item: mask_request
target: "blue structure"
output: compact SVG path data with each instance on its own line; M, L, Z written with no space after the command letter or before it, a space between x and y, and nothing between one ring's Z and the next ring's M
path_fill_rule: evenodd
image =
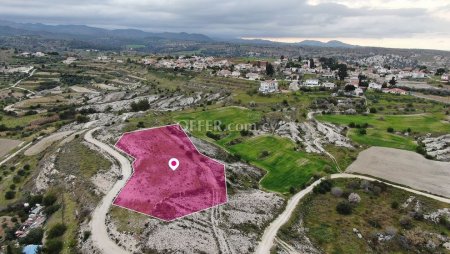
M24 247L22 251L23 254L37 254L39 249L40 245L28 245Z

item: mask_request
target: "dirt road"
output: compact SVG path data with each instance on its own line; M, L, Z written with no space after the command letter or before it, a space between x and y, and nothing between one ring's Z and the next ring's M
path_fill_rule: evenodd
M103 150L116 159L119 163L122 170L123 179L117 181L108 193L103 198L100 203L95 209L92 215L92 219L90 223L93 243L103 254L127 254L128 252L117 245L114 241L110 239L105 222L106 220L106 216L112 204L113 200L126 183L132 173L132 168L130 163L127 158L122 155L117 151L108 145L97 140L92 137L92 133L102 127L98 127L87 132L84 137L86 141L91 143Z
M278 231L289 219L291 215L302 198L312 191L313 188L320 183L324 179L319 179L305 189L301 191L295 195L289 200L287 205L285 209L266 229L257 248L255 253L260 254L269 254L272 247ZM436 200L450 204L450 199L445 198L426 193L409 188L387 183L385 183L391 186L419 195L425 196ZM364 176L343 173L330 175L331 179L344 178L354 178L363 179L371 181L379 181L373 178Z

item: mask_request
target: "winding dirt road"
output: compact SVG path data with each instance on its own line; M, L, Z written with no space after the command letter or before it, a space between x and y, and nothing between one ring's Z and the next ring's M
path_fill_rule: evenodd
M111 239L109 237L106 224L106 216L112 204L113 200L126 183L132 173L132 168L130 163L127 158L122 155L117 151L108 145L97 140L92 137L92 133L102 127L98 127L87 132L84 137L86 141L93 144L106 152L113 157L119 162L123 177L117 181L107 194L103 198L100 203L95 209L92 215L92 219L90 225L93 243L103 254L128 254L128 252L119 246Z
M324 178L318 180L306 188L295 195L289 200L285 210L267 227L256 250L256 254L269 254L275 240L278 230L288 221L299 202L304 197L313 190L314 186L318 185ZM386 184L393 187L397 188L419 195L423 196L443 202L450 204L450 199L441 197L434 195L415 190L410 188L400 186L384 182ZM354 178L363 179L371 181L380 181L380 180L373 178L365 176L348 174L344 173L330 175L331 179L344 178Z

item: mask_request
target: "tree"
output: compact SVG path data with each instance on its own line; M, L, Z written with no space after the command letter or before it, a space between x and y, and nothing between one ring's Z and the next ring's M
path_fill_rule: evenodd
M375 107L371 107L370 109L370 113L375 114L373 113L377 113L377 109Z
M41 228L33 228L35 229L31 229L27 235L23 238L20 239L19 242L24 245L26 245L33 244L38 245L42 244L42 240L44 233L43 229Z
M61 223L57 223L59 224L56 224L50 228L47 234L47 237L51 239L51 238L55 238L60 236L64 234L67 228L67 226Z
M337 74L340 80L344 80L348 75L347 70L348 72L348 69L346 64L339 64L338 67L338 72Z
M352 212L352 207L348 201L342 201L336 206L336 210L339 214L344 215L350 215Z
M47 241L46 242L44 249L45 252L43 253L56 254L60 253L63 247L63 243L61 240L55 239L51 239Z
M395 79L395 77L391 77L393 78L389 81L389 83L391 86L395 86L397 82Z
M351 193L348 198L348 200L350 203L357 204L361 201L361 197L356 193Z
M388 127L387 130L387 132L392 133L394 132L394 128L392 127Z
M362 135L366 135L367 133L366 129L362 128L360 129L359 130L359 134Z
M274 68L272 64L271 63L267 63L266 68L266 73L267 75L272 77L274 74Z
M311 68L315 68L316 66L314 62L314 59L312 58L310 59L309 60L309 67Z
M446 71L444 68L438 68L435 74L436 76L440 76L444 74Z

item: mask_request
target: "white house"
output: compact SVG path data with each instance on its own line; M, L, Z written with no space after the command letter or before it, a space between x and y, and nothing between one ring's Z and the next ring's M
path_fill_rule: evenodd
M227 77L231 76L232 73L228 70L221 70L216 74L219 76Z
M322 86L328 89L332 89L336 88L336 84L335 84L331 82L326 82L322 84Z
M319 86L319 80L317 79L307 79L304 83L303 81L303 86L313 87L318 86Z
M354 94L357 96L362 96L364 93L365 92L361 89L363 88L358 87L354 90Z
M262 81L260 84L259 92L263 93L264 94L273 93L278 92L278 82L275 80L272 80L268 81Z
M397 88L393 88L391 89L383 89L383 93L389 93L393 94L406 95L408 92L402 89Z
M443 74L441 77L441 81L444 82L449 82L449 74Z
M377 90L381 90L382 89L382 85L377 83L372 82L372 84L371 82L368 86L369 89Z
M239 71L233 71L231 74L232 77L238 78L241 74Z

